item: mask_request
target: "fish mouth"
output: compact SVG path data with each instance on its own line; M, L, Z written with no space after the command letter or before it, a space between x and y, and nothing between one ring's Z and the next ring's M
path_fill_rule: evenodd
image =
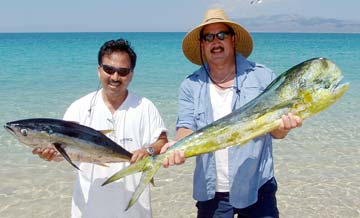
M329 91L330 91L334 99L338 99L342 96L343 96L346 91L349 87L349 83L348 82L344 83L342 81L343 77L342 76L338 78L337 78L335 82L332 85Z
M10 134L15 135L16 135L14 130L13 130L9 124L5 124L4 127Z
M332 85L330 89L331 90L333 91L331 92L337 92L337 90L341 89L345 86L348 86L348 83L343 83L343 78L345 77L341 76L339 77L338 77Z

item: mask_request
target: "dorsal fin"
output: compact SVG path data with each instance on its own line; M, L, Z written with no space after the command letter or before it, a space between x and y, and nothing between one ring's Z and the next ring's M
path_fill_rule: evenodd
M105 135L109 133L115 131L111 129L107 130L99 130L97 131Z

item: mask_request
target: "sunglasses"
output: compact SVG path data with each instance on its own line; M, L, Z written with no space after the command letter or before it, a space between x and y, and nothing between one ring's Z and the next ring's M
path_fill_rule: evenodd
M211 33L206 34L201 37L202 39L203 40L207 42L213 42L215 38L215 37L220 40L223 40L232 34L228 31L222 31L215 34Z
M108 73L106 74L112 75L116 72L121 76L127 76L131 71L131 69L129 68L121 68L123 67L118 68L107 65L102 64L101 67L103 68L104 72Z

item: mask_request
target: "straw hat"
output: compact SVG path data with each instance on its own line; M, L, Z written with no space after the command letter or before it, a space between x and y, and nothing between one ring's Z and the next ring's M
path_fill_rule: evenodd
M195 64L200 65L202 64L200 54L200 33L202 29L205 25L216 23L223 23L229 26L234 30L236 39L236 51L240 53L247 58L251 54L253 47L253 42L251 37L248 31L238 24L228 19L227 15L225 14L224 10L220 9L209 9L205 14L204 20L201 24L190 31L186 35L183 40L182 47L184 55L192 62ZM203 60L206 62L205 56L203 56Z

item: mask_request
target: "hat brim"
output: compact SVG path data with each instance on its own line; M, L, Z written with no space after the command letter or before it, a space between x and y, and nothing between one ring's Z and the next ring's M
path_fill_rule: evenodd
M193 63L198 65L202 65L200 54L200 32L204 26L214 23L223 23L229 26L234 30L236 41L236 51L240 53L245 57L247 57L251 54L253 47L253 42L252 38L247 30L238 24L234 22L225 20L215 21L204 23L194 28L186 34L183 40L182 45L183 52L187 59ZM206 63L206 58L203 54L203 59Z

